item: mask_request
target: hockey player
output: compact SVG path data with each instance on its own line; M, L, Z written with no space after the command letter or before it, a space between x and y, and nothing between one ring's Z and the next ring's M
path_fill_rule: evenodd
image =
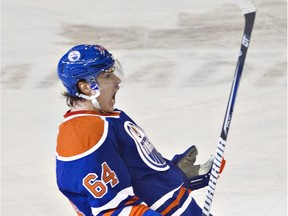
M176 156L171 160L163 158L149 140L143 129L139 126L124 112L114 108L116 95L123 73L120 63L104 48L98 45L79 45L70 49L60 60L58 66L58 76L67 90L64 94L70 110L64 115L64 121L59 127L56 151L56 165L57 183L60 191L70 200L78 215L90 216L95 215L156 216L160 215L193 216L200 216L202 211L191 195L191 191L207 186L213 158L203 165L194 165L197 153L196 147L192 146L182 154Z

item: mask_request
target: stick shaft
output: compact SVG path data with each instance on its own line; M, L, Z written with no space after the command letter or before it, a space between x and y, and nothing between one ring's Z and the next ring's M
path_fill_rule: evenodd
M227 107L222 128L220 137L217 146L215 157L213 164L210 178L206 195L206 199L203 207L202 216L208 216L209 214L215 192L218 177L226 145L226 142L232 118L234 107L239 86L246 57L247 51L249 46L251 34L253 29L254 19L255 21L256 10L254 4L249 0L236 0L239 7L244 15L245 19L245 26L241 44L240 51L236 67L234 78L231 89Z

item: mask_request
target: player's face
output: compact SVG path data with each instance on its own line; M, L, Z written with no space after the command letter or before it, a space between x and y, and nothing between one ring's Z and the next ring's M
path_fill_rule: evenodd
M115 74L113 70L109 70L101 73L97 78L98 83L100 92L100 94L97 98L98 101L102 112L109 113L113 112L114 108L116 94L119 89L119 84L121 83L121 79L117 76Z

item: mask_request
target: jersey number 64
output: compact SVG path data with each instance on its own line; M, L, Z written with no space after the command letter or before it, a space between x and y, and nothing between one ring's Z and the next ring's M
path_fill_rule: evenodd
M112 186L110 187L115 187L119 182L119 181L114 171L112 171L106 162L102 163L102 168L101 179L98 179L98 175L95 173L90 173L84 178L83 179L82 183L85 188L96 198L101 198L107 193L108 189L107 185L109 184Z

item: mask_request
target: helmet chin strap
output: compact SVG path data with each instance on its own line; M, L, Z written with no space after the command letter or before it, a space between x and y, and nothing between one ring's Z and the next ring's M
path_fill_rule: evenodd
M77 96L88 100L91 100L92 103L95 108L101 110L101 108L99 102L98 103L97 98L100 94L99 88L98 90L96 90L92 91L96 93L95 94L91 96L88 96L84 94L78 93L76 93Z

